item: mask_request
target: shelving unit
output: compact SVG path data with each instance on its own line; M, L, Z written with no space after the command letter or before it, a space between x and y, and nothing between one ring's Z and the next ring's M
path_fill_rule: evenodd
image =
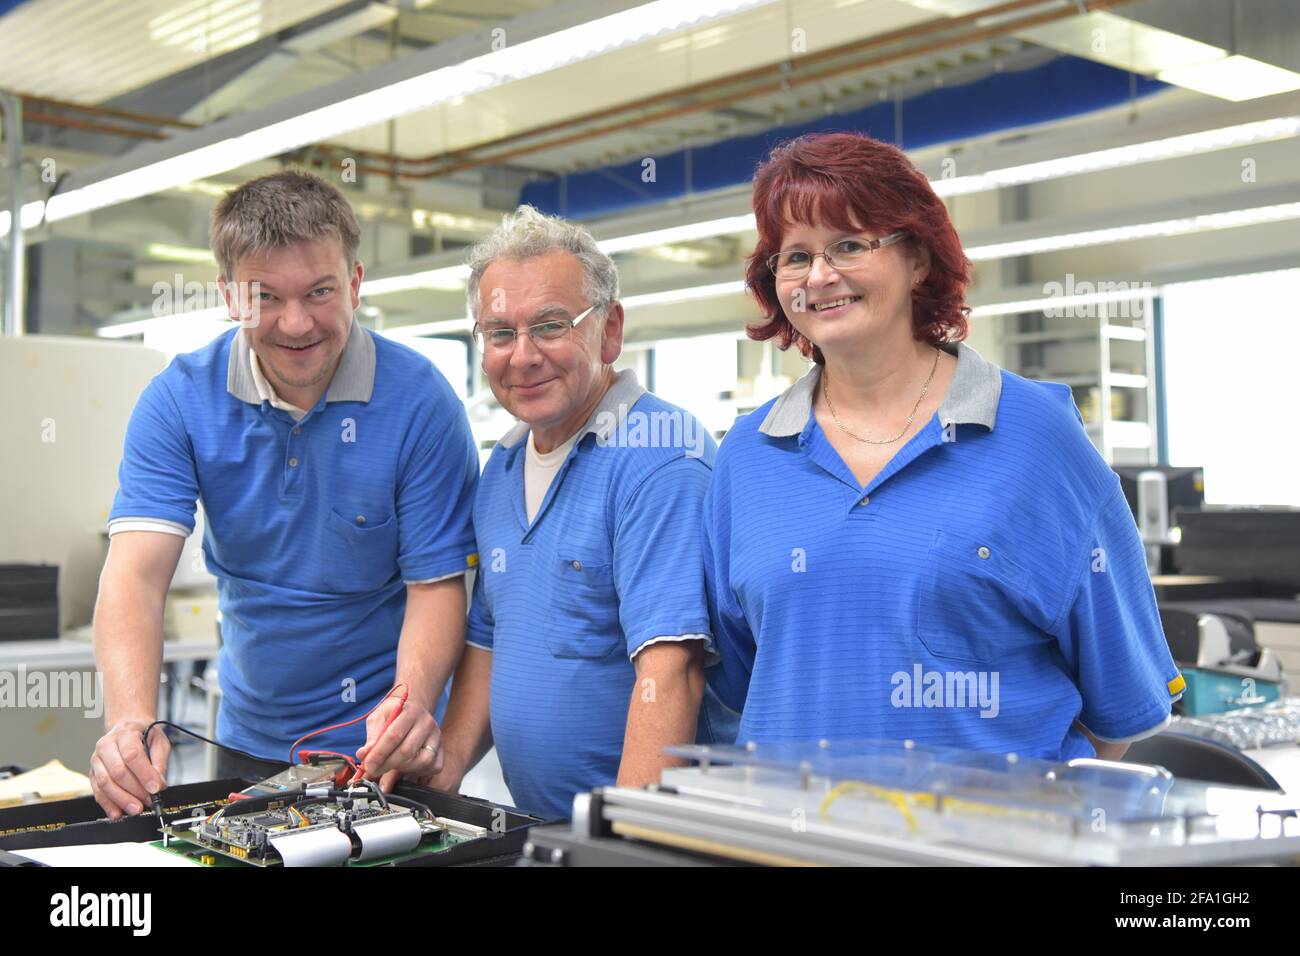
M1108 463L1128 465L1155 463L1157 446L1153 298L1149 289L1135 289L1132 299L1062 309L1062 317L1039 312L1003 316L999 337L1004 367L1028 378L1064 383L1072 388L1089 436Z

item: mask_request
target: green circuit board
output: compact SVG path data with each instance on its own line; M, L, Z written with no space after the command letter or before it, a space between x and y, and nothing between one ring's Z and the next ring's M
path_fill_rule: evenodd
M220 868L266 868L231 856L195 842L178 837L169 840L166 847L161 839L150 844L159 849L204 865ZM424 843L407 853L361 861L348 861L344 866L361 867L390 866L423 856L444 853L462 843L470 841L475 838L449 833L439 843ZM210 862L203 863L205 856Z
M434 815L425 805L402 806L390 803L376 787L325 791L308 796L301 794L254 798L228 803L212 814L162 826L162 840L153 844L166 851L206 865L231 865L263 868L286 866L385 866L447 851L461 843L487 836L485 828Z

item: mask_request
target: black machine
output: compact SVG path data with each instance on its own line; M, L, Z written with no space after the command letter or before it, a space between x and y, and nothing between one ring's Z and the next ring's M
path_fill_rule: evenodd
M58 589L59 567L54 565L4 564L0 566L0 641L15 640L52 639L60 636Z
M1272 586L1288 596L1300 587L1300 510L1287 508L1215 508L1177 511L1177 521L1181 529L1181 541L1178 548L1178 561L1181 571L1188 574L1215 575L1235 580L1253 580Z
M1180 532L1175 532L1178 522L1175 514L1199 508L1204 504L1204 476L1200 467L1143 466L1114 466L1113 470L1119 475L1123 492L1136 521L1148 554L1148 566L1152 574L1172 574L1181 570L1177 560L1175 547Z
M1204 502L1204 477L1201 467L1151 466L1114 466L1146 549L1149 569L1154 576L1175 574L1214 577L1239 585L1214 596L1256 596L1291 597L1300 586L1300 509L1281 507L1206 506Z

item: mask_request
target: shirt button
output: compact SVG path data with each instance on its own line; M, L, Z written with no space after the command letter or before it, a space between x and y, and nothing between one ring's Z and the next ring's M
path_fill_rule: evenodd
M301 434L301 427L295 426L292 431L293 435L297 435Z
M870 496L864 496L859 503L860 506L867 506L870 502Z
M358 525L363 525L366 523L366 519L364 515L357 515L355 520Z
M571 563L572 568L576 571L582 571L582 565L580 561L575 559Z
M989 558L991 553L989 548L985 546L982 546L978 548L977 554L981 559L985 559Z
M291 458L288 463L291 468L296 468L300 461L296 458Z

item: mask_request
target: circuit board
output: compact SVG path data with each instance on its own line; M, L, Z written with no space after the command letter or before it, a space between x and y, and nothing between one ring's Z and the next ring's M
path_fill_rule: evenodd
M459 843L485 836L485 828L435 816L423 805L398 806L375 789L358 788L341 791L330 788L319 792L234 801L207 817L163 826L161 848L210 865L237 865L261 867L387 865L427 853L443 852Z

